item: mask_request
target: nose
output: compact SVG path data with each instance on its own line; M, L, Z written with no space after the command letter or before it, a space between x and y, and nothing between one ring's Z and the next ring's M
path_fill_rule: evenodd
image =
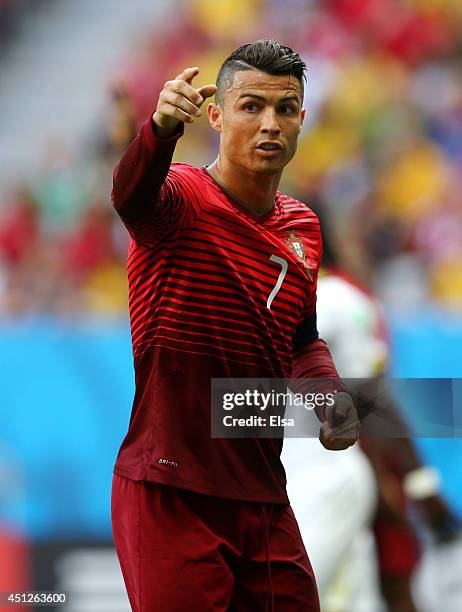
M262 133L279 134L281 130L279 123L277 119L277 115L275 109L271 107L267 107L262 114L261 129Z

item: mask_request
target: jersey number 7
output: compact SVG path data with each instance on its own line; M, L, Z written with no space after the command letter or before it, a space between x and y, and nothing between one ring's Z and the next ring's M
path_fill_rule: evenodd
M282 284L288 269L288 265L287 261L282 258L275 255L271 255L270 260L275 262L281 265L281 270L277 281L273 289L268 297L266 306L269 310L271 307L271 305Z

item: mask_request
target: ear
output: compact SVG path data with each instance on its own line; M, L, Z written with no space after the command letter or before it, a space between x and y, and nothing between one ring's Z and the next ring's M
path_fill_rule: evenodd
M207 109L208 116L210 125L213 129L219 133L222 132L222 111L221 107L217 104L209 103Z
M306 109L302 109L301 112L301 124L303 124L305 117L306 113Z

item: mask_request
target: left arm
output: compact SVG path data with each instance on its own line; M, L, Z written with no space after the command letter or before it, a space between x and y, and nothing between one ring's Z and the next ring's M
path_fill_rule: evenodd
M310 276L311 282L304 318L298 325L293 340L293 362L292 383L299 389L308 386L312 392L314 387L318 393L335 393L333 404L327 405L321 409L316 409L316 414L322 423L319 438L324 447L329 450L342 450L352 446L359 438L359 419L352 399L346 386L340 378L327 345L319 336L317 325L317 313L316 309L317 293L317 279L322 257L322 239L319 221L316 217L312 235L317 231L317 239L313 246L316 251L316 266L310 268L315 277Z
M300 346L299 341L300 336L299 329L294 340L294 354L292 379L298 379L295 386L299 387L302 379L310 379L309 386L313 384L311 379L316 379L315 387L318 392L335 392L334 404L315 411L322 424L319 438L324 447L329 450L343 450L354 444L358 440L359 432L359 419L352 399L346 386L340 378L327 345L318 335L317 331L312 330L311 335L315 338L307 343Z

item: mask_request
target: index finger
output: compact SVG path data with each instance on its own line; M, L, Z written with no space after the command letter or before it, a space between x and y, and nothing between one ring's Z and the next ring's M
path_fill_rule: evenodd
M177 74L176 80L183 80L187 82L189 84L191 84L192 80L199 72L199 68L197 67L191 67L184 69L183 72L178 75Z

